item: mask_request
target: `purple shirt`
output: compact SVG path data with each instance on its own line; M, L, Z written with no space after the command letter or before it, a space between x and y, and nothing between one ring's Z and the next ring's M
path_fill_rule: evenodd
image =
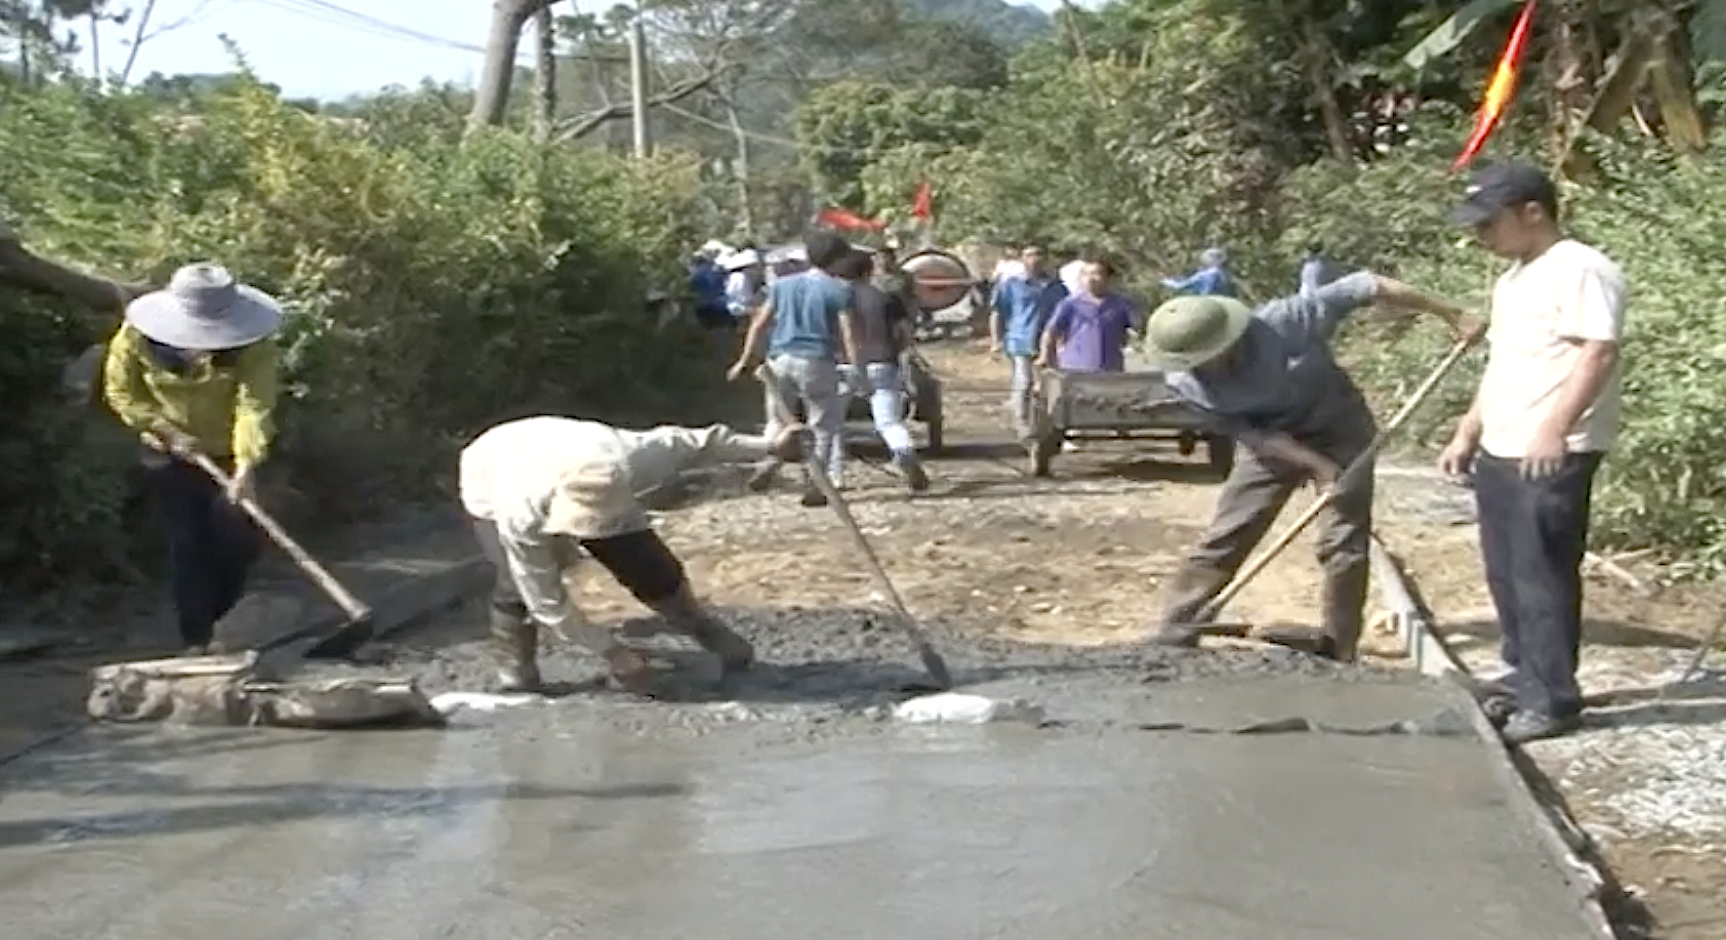
M1124 370L1124 352L1134 319L1134 307L1124 298L1113 294L1100 299L1081 294L1074 294L1062 300L1055 309L1046 329L1058 341L1056 366L1064 372L1119 372Z

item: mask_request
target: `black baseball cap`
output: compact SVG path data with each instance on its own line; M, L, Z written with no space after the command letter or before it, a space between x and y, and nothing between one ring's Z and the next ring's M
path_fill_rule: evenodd
M1535 203L1554 209L1557 203L1557 189L1552 179L1542 170L1530 164L1517 161L1506 161L1485 166L1474 175L1467 189L1465 201L1450 212L1449 219L1455 224L1471 227L1482 224L1504 209Z

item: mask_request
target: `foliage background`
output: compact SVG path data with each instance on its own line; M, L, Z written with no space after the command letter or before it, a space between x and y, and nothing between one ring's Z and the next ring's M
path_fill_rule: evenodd
M715 80L652 115L659 157L630 162L628 122L602 122L584 137L564 134L623 95L622 17L589 15L560 21L555 76L519 75L504 125L463 137L474 94L451 85L389 90L340 102L292 101L246 74L145 77L125 89L95 87L66 70L55 24L123 5L50 0L0 24L16 56L0 74L0 206L36 253L126 280L161 280L177 263L213 256L292 304L287 360L291 383L278 468L319 520L337 520L439 487L458 442L489 421L537 410L577 412L634 422L732 417L718 374L725 351L681 317L663 323L643 307L650 290L681 284L681 251L713 235L794 239L817 206L830 203L903 223L919 183L935 186L937 241L949 245L1035 240L1064 251L1095 248L1116 254L1134 291L1154 303L1162 276L1188 269L1204 246L1226 244L1250 297L1292 291L1301 250L1318 240L1338 262L1377 269L1476 305L1502 266L1442 221L1461 184L1448 170L1518 4L1505 0L1118 0L1049 17L993 0L658 0L645 5L660 88L709 71ZM1726 388L1710 380L1726 358L1722 246L1726 241L1726 165L1713 134L1726 98L1726 0L1567 0L1542 6L1514 112L1488 151L1567 168L1566 207L1576 232L1614 256L1631 278L1625 434L1600 483L1594 540L1601 546L1661 547L1714 571L1726 545ZM60 367L115 324L40 296L0 289L0 575L8 586L128 574L142 554L124 522L141 510L128 477L133 443L59 393ZM1428 372L1447 342L1440 329L1423 324L1405 332L1351 327L1342 351L1369 394L1387 412ZM1404 441L1417 450L1441 443L1471 392L1477 356ZM1597 106L1628 62L1637 66L1627 105L1601 118Z
M636 165L593 150L549 149L507 128L462 141L458 121L430 122L411 99L380 99L363 121L335 121L283 104L269 88L244 79L184 107L140 93L96 94L74 82L45 87L0 86L0 195L33 252L105 273L158 284L179 264L212 257L286 302L291 313L283 334L286 386L278 469L324 522L352 517L383 498L420 496L449 472L458 443L491 421L534 412L578 413L631 422L714 419L723 402L721 352L682 317L664 325L645 306L649 290L682 284L682 254L695 236L686 223L699 183L694 162L682 154ZM109 577L126 573L134 557L121 522L138 508L129 479L132 444L111 420L91 420L63 399L59 370L89 344L105 338L118 322L10 288L0 293L0 385L8 427L0 437L0 569L14 585L77 573Z

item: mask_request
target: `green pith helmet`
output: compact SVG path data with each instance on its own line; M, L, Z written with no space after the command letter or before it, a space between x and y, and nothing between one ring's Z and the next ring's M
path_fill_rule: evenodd
M1188 371L1225 353L1244 333L1252 317L1252 310L1239 300L1223 296L1183 296L1171 300L1158 307L1147 322L1143 347L1144 354L1154 367L1166 371Z

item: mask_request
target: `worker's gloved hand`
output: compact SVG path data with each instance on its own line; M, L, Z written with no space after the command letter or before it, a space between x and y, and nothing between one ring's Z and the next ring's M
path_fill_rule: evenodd
M803 461L805 454L808 428L805 424L793 422L785 426L774 439L772 443L773 457L786 463L797 463Z
M192 435L173 427L164 425L153 429L144 435L144 442L153 449L184 459L190 459L200 452L199 442Z

